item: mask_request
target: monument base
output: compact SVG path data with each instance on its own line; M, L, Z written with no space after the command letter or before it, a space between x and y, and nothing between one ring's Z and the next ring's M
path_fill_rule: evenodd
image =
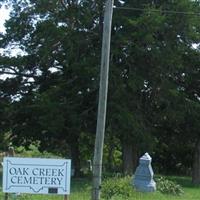
M140 182L136 181L137 182L134 182L135 189L140 192L155 192L156 190L156 183L153 181L152 181L149 183Z

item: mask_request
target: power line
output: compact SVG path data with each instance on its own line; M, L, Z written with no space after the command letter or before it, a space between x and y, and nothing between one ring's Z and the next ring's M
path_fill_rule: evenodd
M173 10L166 10L152 9L148 10L150 9L141 8L127 7L116 7L115 5L114 9L124 10L128 10L141 11L155 12L159 12L169 14L175 14L190 15L195 15L200 16L200 13L192 12L177 11Z

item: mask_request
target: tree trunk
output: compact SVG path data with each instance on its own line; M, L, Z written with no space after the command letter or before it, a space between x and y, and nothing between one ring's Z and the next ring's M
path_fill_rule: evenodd
M108 163L107 164L109 173L110 172L112 172L114 168L113 161L114 160L113 155L114 150L115 146L114 148L114 143L110 142L109 143L108 150L109 148L108 153Z
M196 143L194 155L193 167L192 178L192 182L195 184L200 184L200 139L198 139L197 143Z
M138 158L137 150L138 149L134 148L133 144L129 143L126 142L128 141L124 141L123 144L122 151L123 167L123 173L127 175L133 175L134 172L137 166L138 160L137 162Z
M74 141L71 147L71 151L72 163L72 169L74 169L74 177L80 177L81 175L81 170L80 172L81 167L80 160L80 156L79 145L77 141Z

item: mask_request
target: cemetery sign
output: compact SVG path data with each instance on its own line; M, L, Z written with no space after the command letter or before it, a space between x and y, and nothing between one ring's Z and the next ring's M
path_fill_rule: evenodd
M8 193L21 193L44 194L57 194L66 195L70 194L71 160L61 159L52 159L30 158L5 157L3 163L3 192Z

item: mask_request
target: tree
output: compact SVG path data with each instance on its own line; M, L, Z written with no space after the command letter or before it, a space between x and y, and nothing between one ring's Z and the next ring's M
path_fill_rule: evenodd
M120 1L116 0L115 5L112 31L110 81L109 87L107 128L108 138L114 138L119 150L123 152L124 172L132 174L137 163L138 156L149 150L160 170L170 171L180 169L184 172L190 168L194 158L194 182L198 184L199 130L199 48L194 50L193 45L199 43L199 17L195 13L199 12L200 1L180 0L130 1L126 0ZM76 152L69 147L76 147L78 156L73 155L74 159L80 158L80 143L77 139L81 133L87 134L88 142L88 148L92 149L96 124L98 80L101 42L103 8L105 1L96 0L68 1L8 1L13 7L10 20L6 21L7 33L0 36L0 44L2 48L17 46L26 53L15 58L4 55L0 55L0 74L15 75L1 82L1 96L4 102L2 109L7 123L6 128L12 131L12 140L17 144L27 144L34 140L38 140L49 149L60 152L64 155ZM183 142L184 147L177 145L177 141ZM165 166L166 161L170 164Z
M147 144L156 145L157 140L162 143L165 137L170 138L172 129L173 137L177 142L180 136L174 129L178 126L185 139L192 141L184 131L184 128L180 125L187 123L184 118L193 101L198 106L199 100L194 96L198 96L198 91L195 92L187 91L184 85L189 80L183 78L184 75L191 78L193 71L199 74L199 67L195 63L188 59L190 55L196 54L195 59L199 59L199 52L192 48L192 44L199 42L199 28L198 17L194 14L199 7L199 2L184 1L154 1L149 4L145 1L123 1L123 3L116 5L122 8L138 8L140 9L120 10L118 7L114 16L113 43L112 49L115 49L112 56L113 68L111 68L111 77L110 108L112 105L110 118L110 127L118 127L112 130L120 136L125 138L125 148L128 140L131 144L129 153L124 154L129 156L133 150L138 153L137 145L139 148L139 152L148 149ZM193 13L189 15L171 12L175 10ZM131 169L124 169L130 173L134 170L133 163ZM163 124L162 134L157 132L160 131L160 125ZM198 134L197 128L192 134L194 135ZM175 102L181 103L180 107L176 106ZM186 104L189 98L192 102ZM174 123L170 124L170 117ZM155 135L156 131L159 136ZM115 111L112 108L117 108ZM159 146L157 148L159 153ZM189 92L191 96L188 96Z
M7 31L6 35L2 36L1 47L5 48L15 44L24 51L24 55L21 55L16 58L1 56L0 74L11 74L15 76L8 79L11 82L18 80L15 91L16 101L13 101L14 108L11 128L15 144L20 144L27 145L34 140L40 140L41 148L59 152L65 155L68 151L71 154L75 170L78 176L80 169L80 154L78 137L83 130L88 133L93 137L92 131L95 122L96 110L96 95L98 79L97 77L98 71L100 52L99 44L101 46L99 30L100 26L98 20L101 16L102 1L98 1L94 2L85 0L87 1L61 1L57 2L41 1L9 1L12 6L11 18L6 23ZM86 119L93 120L89 123Z
M0 148L2 151L6 151L7 149L7 145L9 145L9 141L10 131L9 127L10 125L9 115L10 109L10 99L4 92L5 90L4 85L2 80L0 80L0 140L1 138Z

